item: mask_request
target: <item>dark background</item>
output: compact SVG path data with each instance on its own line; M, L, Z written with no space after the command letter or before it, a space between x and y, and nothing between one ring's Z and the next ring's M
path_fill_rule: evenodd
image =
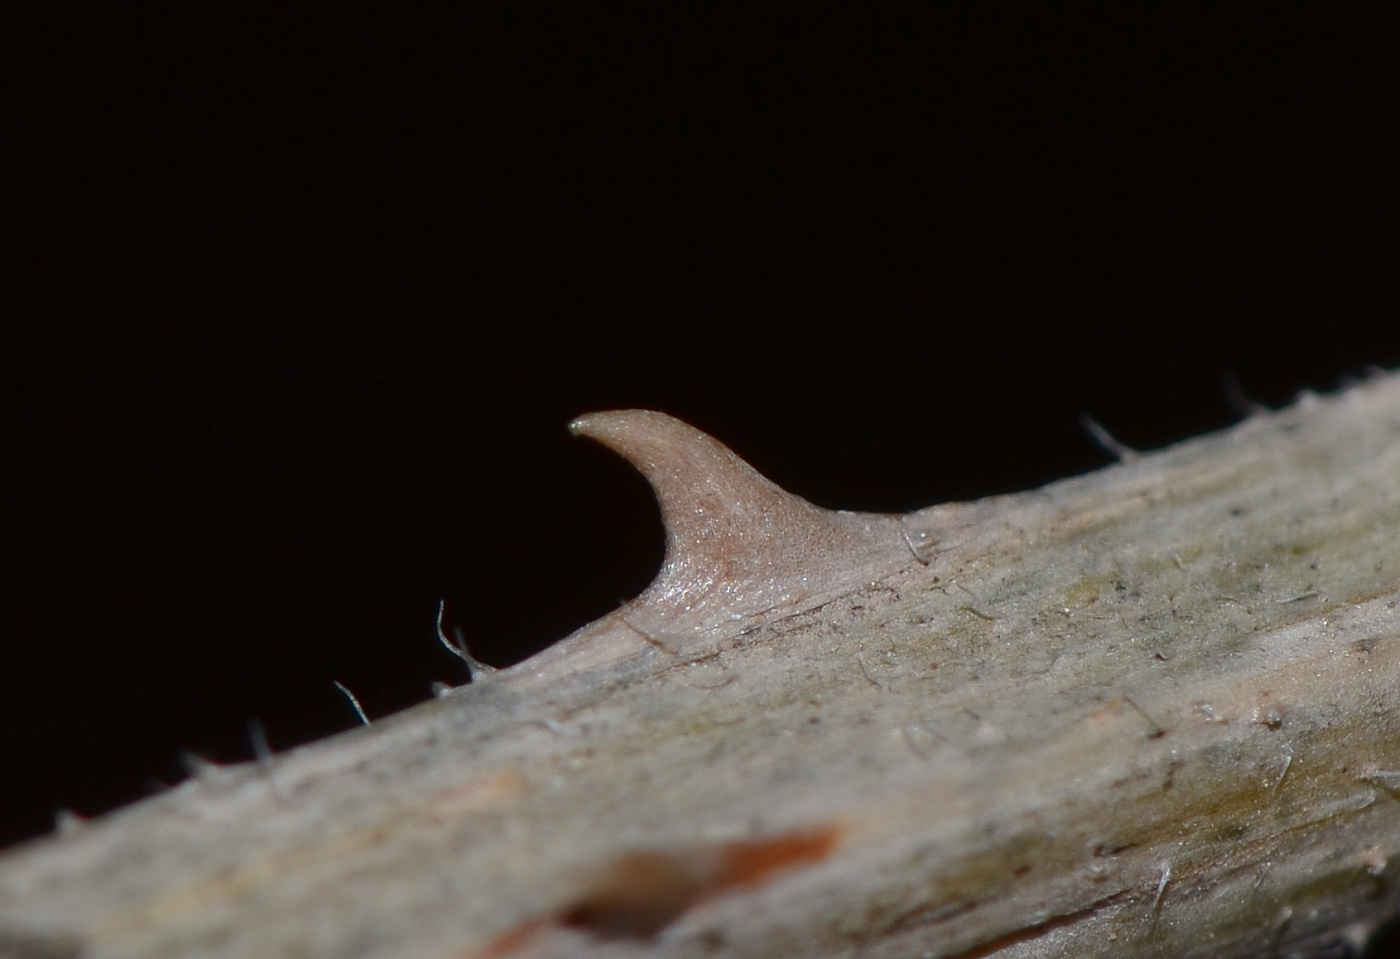
M639 406L666 410L718 435L781 484L825 506L894 510L1030 487L1107 462L1076 422L1087 411L1128 444L1149 449L1234 422L1222 378L1268 405L1400 362L1396 39L1374 25L1262 2L1202 12L918 3L845 9L775 5L748 12L517 5L497 19L385 12L381 21L285 19L150 8L21 35L29 59L4 85L4 333L0 337L0 844L48 830L59 806L94 815L180 777L180 749L225 762L250 758L246 721L259 716L279 750L354 723L331 680L343 680L377 717L428 698L430 680L462 681L461 667L435 644L431 623L440 596L480 658L501 666L519 660L643 588L661 558L661 532L646 486L609 453L568 437L565 422L588 409Z

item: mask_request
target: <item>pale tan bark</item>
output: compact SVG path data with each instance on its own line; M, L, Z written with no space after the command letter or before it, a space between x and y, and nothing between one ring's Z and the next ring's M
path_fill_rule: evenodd
M574 425L634 460L657 488L669 534L667 564L639 599L531 660L389 719L253 765L206 769L165 795L0 854L0 957L863 956L1236 956L1308 954L1363 937L1400 908L1394 877L1400 830L1400 377L1380 377L1331 399L1311 398L1217 434L1036 491L893 517L825 512L775 488L716 442L656 413L597 414ZM557 569L533 570L544 603Z

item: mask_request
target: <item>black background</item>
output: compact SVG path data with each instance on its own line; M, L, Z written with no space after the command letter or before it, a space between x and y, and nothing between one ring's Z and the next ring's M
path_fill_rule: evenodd
M431 632L437 599L487 662L511 664L642 589L661 558L661 529L644 483L602 450L569 438L564 424L580 411L631 406L665 409L719 436L780 484L825 506L890 510L1031 487L1108 461L1076 422L1087 411L1128 444L1149 449L1233 422L1222 378L1233 373L1251 398L1273 405L1400 361L1400 176L1395 135L1400 45L1376 24L1261 2L1210 11L924 3L718 9L516 5L492 18L385 10L380 21L126 7L97 20L19 33L27 58L5 84L4 285L0 391L0 844L48 830L59 806L94 815L178 778L184 748L223 762L248 759L247 719L259 716L277 749L323 736L355 722L331 680L345 681L375 717L428 698L430 681L464 678Z

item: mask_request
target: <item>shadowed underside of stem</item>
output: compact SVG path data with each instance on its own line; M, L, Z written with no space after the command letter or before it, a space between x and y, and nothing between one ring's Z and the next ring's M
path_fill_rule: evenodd
M893 516L826 511L774 486L714 439L657 412L593 413L571 426L631 460L655 487L667 530L667 559L643 595L534 658L384 721L249 766L207 767L167 794L0 855L0 957L271 956L517 957L1250 956L1319 954L1359 940L1398 907L1392 864L1400 845L1400 379L1384 378L1039 491Z

